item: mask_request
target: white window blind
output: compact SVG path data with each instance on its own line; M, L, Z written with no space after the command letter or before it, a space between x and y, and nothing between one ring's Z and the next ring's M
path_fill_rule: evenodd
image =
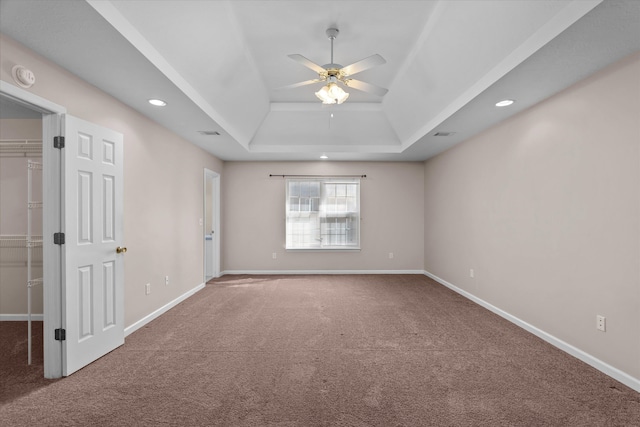
M286 249L360 249L360 180L356 178L316 178L312 179L288 178L286 182Z

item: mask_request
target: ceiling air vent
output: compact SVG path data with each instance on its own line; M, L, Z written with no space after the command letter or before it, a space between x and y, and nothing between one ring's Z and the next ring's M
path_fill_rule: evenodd
M221 134L217 131L207 130L202 130L200 131L196 131L202 135L215 136L217 136Z
M450 136L455 134L455 132L451 132L441 131L442 132L437 132L432 136L436 136L445 137Z

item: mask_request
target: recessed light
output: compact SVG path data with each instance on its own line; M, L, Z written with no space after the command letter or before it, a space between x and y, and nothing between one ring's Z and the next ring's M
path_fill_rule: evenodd
M148 102L152 105L156 106L160 106L162 107L167 105L168 104L164 101L159 99L149 99Z
M515 101L510 99L506 99L496 103L495 106L499 107L503 107L512 105Z
M328 159L328 156L323 154L323 155L320 156L320 159Z

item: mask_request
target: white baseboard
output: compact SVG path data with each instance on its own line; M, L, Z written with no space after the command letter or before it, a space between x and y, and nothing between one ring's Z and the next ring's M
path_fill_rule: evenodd
M139 329L168 311L169 310L196 293L201 290L205 287L205 282L199 285L158 309L141 319L129 326L125 328L124 333L125 337Z
M544 340L552 345L584 362L607 375L633 389L640 392L640 380L612 366L577 348L538 328L496 307L489 303L425 270L423 273L437 282L449 288L459 294L480 305L498 315L522 328Z
M28 314L0 314L0 321L28 321ZM34 321L43 321L43 314L32 314L31 316L31 320Z
M424 270L226 270L221 273L221 276L226 275L320 275L325 274L329 275L356 274L415 274L424 275Z

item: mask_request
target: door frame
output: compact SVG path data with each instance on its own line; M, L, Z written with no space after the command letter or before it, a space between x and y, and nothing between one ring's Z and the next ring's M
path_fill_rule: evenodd
M61 135L62 131L61 115L67 112L66 108L4 81L0 81L0 96L8 99L32 110L42 113L42 128L43 151L42 155L43 171L43 303L44 378L62 378L62 341L55 341L54 330L62 327L62 246L53 244L53 233L62 231L61 180L62 165L60 150L53 148L53 137Z
M213 239L213 249L215 255L213 261L213 278L220 277L220 191L220 174L204 167L203 186L203 267L203 282L206 283L207 274L206 269L207 261L206 240L204 240L204 235L206 222L207 204L207 180L211 179L213 183L213 195L210 208L214 214L214 221L213 226L214 230Z

